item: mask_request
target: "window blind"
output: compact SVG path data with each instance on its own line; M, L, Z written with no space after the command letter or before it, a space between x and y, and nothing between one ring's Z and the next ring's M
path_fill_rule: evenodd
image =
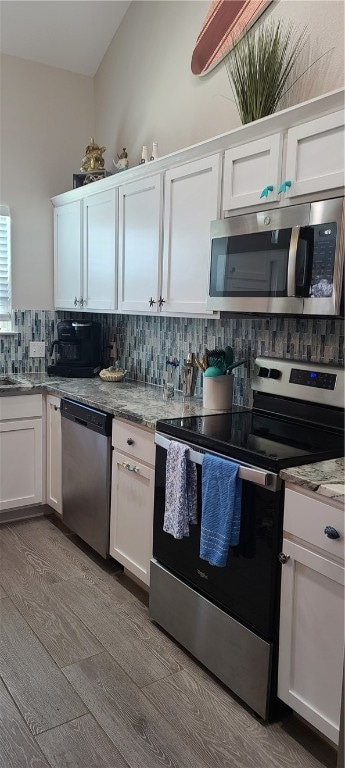
M4 206L0 206L0 320L9 320L11 317L11 241L10 236L11 224L10 213L8 208Z

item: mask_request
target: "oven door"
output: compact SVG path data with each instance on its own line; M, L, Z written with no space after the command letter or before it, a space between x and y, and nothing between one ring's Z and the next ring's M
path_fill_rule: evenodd
M310 215L310 204L305 204L288 208L272 210L229 218L211 223L211 253L208 307L213 310L243 312L302 313L304 292L299 287L300 275L305 275L308 246L308 227Z
M242 501L240 539L238 546L230 548L226 568L213 566L199 558L201 514L201 463L197 463L198 489L198 525L190 525L190 536L177 541L163 530L165 499L167 448L170 440L165 436L156 433L155 505L154 509L153 558L173 574L260 637L270 642L277 631L280 579L279 554L282 538L283 504L283 492L272 488L279 488L279 479L266 471L247 466L240 466L239 475L242 479ZM202 462L203 453L191 446L189 455L197 462Z

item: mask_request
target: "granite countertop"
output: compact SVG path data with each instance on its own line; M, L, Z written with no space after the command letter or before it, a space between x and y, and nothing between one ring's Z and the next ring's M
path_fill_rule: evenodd
M154 431L157 420L161 419L180 418L187 416L201 416L215 412L202 408L202 397L183 398L182 394L176 391L173 400L163 401L162 387L131 381L116 383L102 381L99 377L89 378L63 378L51 377L44 374L11 375L11 385L2 385L0 376L0 396L46 392L59 397L69 397L79 402L105 411L113 415L140 424ZM343 504L345 497L344 458L330 460L284 469L279 473L282 479Z
M280 472L281 478L291 483L301 486L322 496L338 502L341 504L345 502L345 483L344 470L345 458L339 458L291 468L285 469Z
M102 381L99 377L89 378L61 378L51 377L44 374L12 375L8 377L14 382L10 385L2 385L0 376L0 396L45 392L60 397L69 397L79 402L105 411L115 416L135 422L154 431L157 420L171 418L179 418L187 416L204 415L214 412L202 408L202 397L183 398L182 393L176 392L174 398L168 401L163 400L163 387L128 381L115 383Z

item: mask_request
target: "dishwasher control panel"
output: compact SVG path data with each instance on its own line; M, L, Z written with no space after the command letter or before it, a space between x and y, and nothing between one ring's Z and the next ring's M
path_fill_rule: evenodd
M75 401L64 398L61 402L61 416L85 427L98 432L107 436L111 435L112 423L112 415L94 408L90 406L79 403Z

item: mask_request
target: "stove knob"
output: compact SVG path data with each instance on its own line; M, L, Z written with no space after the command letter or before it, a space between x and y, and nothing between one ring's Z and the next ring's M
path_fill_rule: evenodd
M281 378L281 371L277 369L272 368L269 372L269 378L277 380Z
M269 375L269 369L264 367L260 367L258 374L259 377L267 378Z

